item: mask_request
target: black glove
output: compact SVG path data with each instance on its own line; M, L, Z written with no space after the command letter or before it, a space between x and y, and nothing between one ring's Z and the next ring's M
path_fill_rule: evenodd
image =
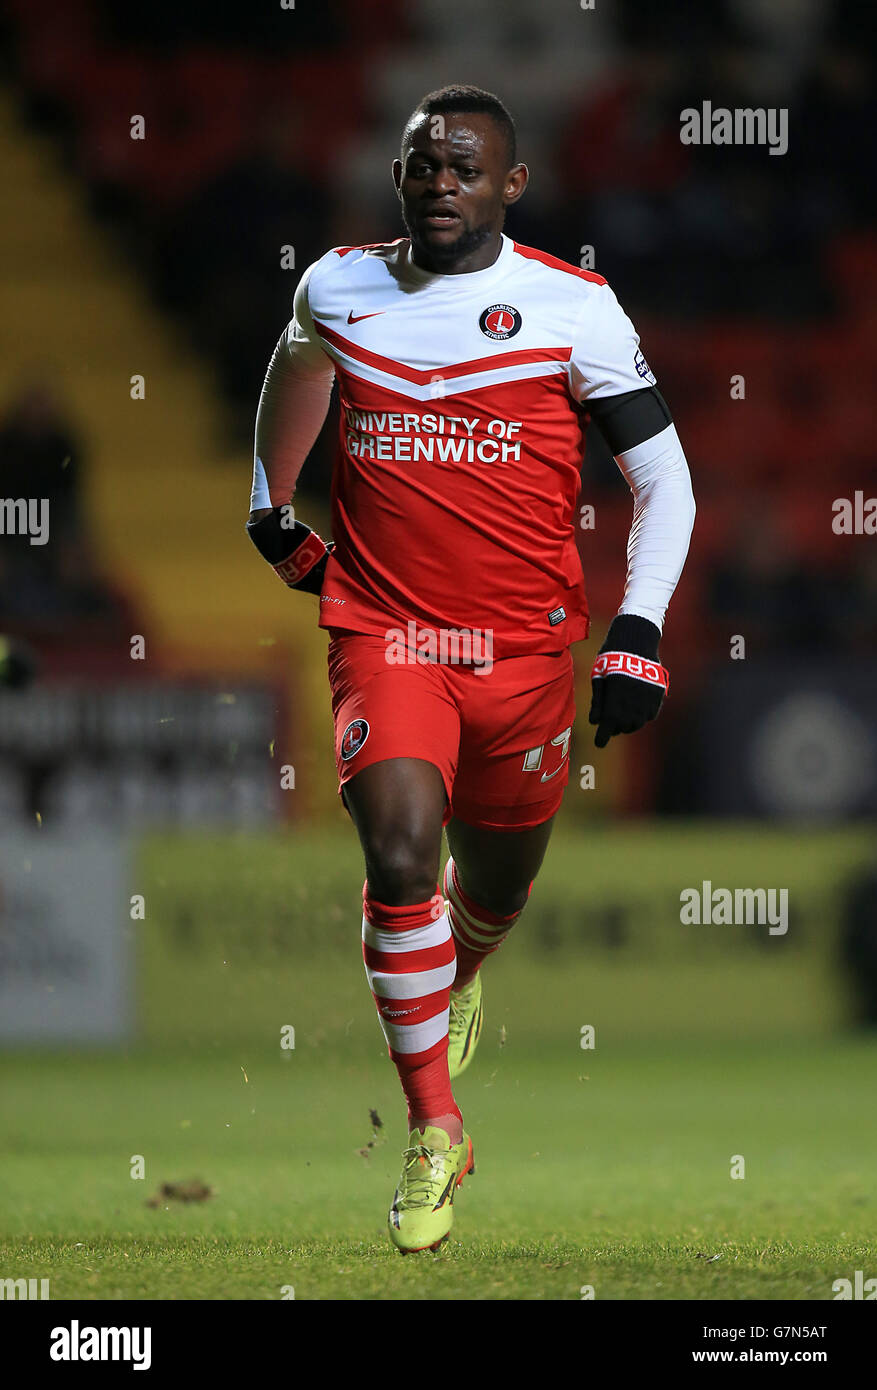
M604 748L612 736L635 732L657 716L669 687L669 674L658 660L659 629L647 619L634 615L620 614L614 619L592 670L592 702L588 722L598 725L595 740L596 747Z
M258 550L288 587L320 595L328 557L334 547L332 543L326 544L317 533L296 519L291 527L281 525L282 509L276 508L259 520L247 523L247 532Z

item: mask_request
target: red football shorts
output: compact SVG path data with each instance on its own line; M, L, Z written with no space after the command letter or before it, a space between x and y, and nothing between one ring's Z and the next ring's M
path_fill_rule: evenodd
M435 764L442 776L448 801L444 823L456 816L466 823L487 829L524 829L543 823L558 811L569 776L569 745L575 714L573 663L569 649L556 653L508 657L478 666L418 660L418 653L409 649L403 660L388 660L388 643L383 637L332 629L328 657L340 794L349 780L369 765L392 758L416 758Z

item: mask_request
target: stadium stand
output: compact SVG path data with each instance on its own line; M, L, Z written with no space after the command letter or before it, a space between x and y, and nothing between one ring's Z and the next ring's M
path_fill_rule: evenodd
M579 48L562 42L563 23L529 1L475 9L464 0L326 4L260 17L240 7L150 5L147 12L91 0L9 0L6 17L17 109L58 153L69 193L52 190L21 221L47 230L19 236L39 279L9 289L39 348L40 326L64 315L70 355L96 352L102 363L71 363L73 399L98 429L89 488L103 556L177 651L197 641L187 597L193 565L222 596L224 649L238 642L261 579L227 535L208 546L187 522L191 505L220 525L240 508L241 468L266 360L289 313L296 274L328 246L397 234L398 212L387 170L403 117L423 91L447 80L475 80L499 90L515 114L534 183L507 230L575 263L587 243L633 317L679 426L692 469L700 510L685 582L674 601L665 658L692 681L711 644L746 617L724 579L747 513L768 520L781 514L787 564L811 577L806 590L822 596L793 632L833 644L827 623L846 633L843 612L858 612L858 642L867 628L868 567L857 544L832 545L831 502L860 488L872 465L871 366L877 352L877 255L867 151L874 114L867 56L843 39L844 5L812 5L794 33L769 7L731 2L700 20L697 6L674 0L657 19L629 0L612 14L589 12ZM788 96L792 141L782 161L754 147L684 148L678 138L680 108L710 93L715 102L757 104L761 70L745 56L767 34ZM597 529L580 533L592 611L601 625L617 606L631 506L623 483L596 438L588 444L582 500L597 506ZM116 415L106 409L120 341L133 344L151 385L145 402L132 406L120 380ZM78 188L115 243L113 270L96 272L93 236L80 215L74 244L67 239ZM301 481L319 513L328 493L333 417ZM5 159L22 164L10 99L4 109ZM157 297L173 330L144 308L147 290ZM811 155L815 147L839 165L836 180ZM148 139L130 138L134 113L144 116ZM781 615L763 638L789 640ZM279 266L282 245L294 247L294 270ZM128 412L136 407L141 425L132 447ZM179 460L185 458L187 497L178 495ZM101 324L97 348L84 325Z

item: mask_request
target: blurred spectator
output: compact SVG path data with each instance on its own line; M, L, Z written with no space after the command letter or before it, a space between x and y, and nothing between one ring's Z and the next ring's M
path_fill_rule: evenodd
M288 111L283 120L268 112L253 138L252 149L155 226L153 271L156 289L166 306L189 313L198 345L217 359L221 386L242 441L249 440L258 395L273 345L292 315L294 290L302 270L328 248L327 231L329 201L326 190L304 172L298 131L307 118Z
M784 155L776 159L760 144L682 146L680 139L680 112L709 101L712 108L745 109L764 105L758 67L751 52L735 41L715 42L695 58L656 47L629 59L613 83L580 109L562 138L560 167L575 170L570 186L586 189L576 214L596 249L599 270L625 286L627 294L657 314L690 317L718 314L787 320L824 314L833 306L822 269L827 212L819 188L834 177ZM790 80L781 100L789 103L790 148L801 146L802 104Z
M28 686L36 674L37 666L33 653L27 645L7 637L0 632L0 689L21 689Z
M851 562L836 574L827 578L832 601L831 621L839 642L852 654L872 658L877 648L877 550L872 539L867 538L858 542L851 554Z
M847 988L854 1003L857 1023L869 1027L877 1027L877 865L873 865L851 878L845 888L840 949L840 963L846 977Z
M733 543L717 554L706 586L711 615L732 633L746 637L747 649L764 654L796 648L817 651L831 649L860 650L863 655L873 651L877 628L877 562L867 543L847 552L839 552L837 563L830 567L798 554L786 541L778 513L773 513L768 498L760 498L759 512L736 525Z
M107 130L126 143L130 86L147 93L155 161L130 159L109 170L130 219L119 228L163 306L178 314L217 372L223 442L249 451L259 390L273 345L291 315L294 289L303 268L331 247L402 234L388 169L409 104L429 83L473 77L473 61L519 116L522 153L533 147L532 188L508 216L509 235L578 264L587 245L638 327L689 454L701 512L671 631L679 635L681 607L690 599L687 631L693 635L714 620L774 646L842 644L863 651L874 638L875 565L857 544L815 561L802 534L790 549L776 522L813 498L813 483L829 468L852 488L871 465L866 402L874 344L873 286L877 269L869 148L874 112L868 9L857 0L668 0L661 8L619 0L601 31L574 5L533 7L521 0L479 11L439 0L314 0L259 11L164 1L143 9L77 0L80 49L69 55L67 37L47 62L39 7L15 6L13 57L22 93L56 93L66 142L82 177L93 178L87 150L106 156ZM705 101L716 108L788 110L788 151L780 157L757 143L682 145L680 113ZM623 507L625 484L596 430L588 432L586 500ZM301 478L305 493L328 491L338 401ZM720 490L728 478L752 515L729 546ZM23 564L50 564L57 589L74 546L66 543L50 558L29 550ZM106 71L105 107L81 73ZM58 445L53 455L70 454L70 496L75 495L75 448ZM729 382L745 379L747 390L728 411ZM164 168L186 171L163 192ZM190 139L175 146L175 122ZM550 81L537 79L545 54Z
M282 21L288 20L289 42L297 42L306 47L325 47L337 42L339 29L343 23L345 6L337 0L319 0L315 3L292 3L282 10L279 0L273 5L216 5L213 0L187 0L184 6L174 0L153 0L146 6L120 5L113 0L101 0L97 6L103 31L108 38L133 44L169 44L210 42L258 49L278 43Z
M95 575L81 508L81 450L74 432L52 387L42 379L29 382L10 406L0 428L0 471L3 499L42 502L47 531L46 543L32 544L32 535L12 523L13 512L6 508L4 533L0 539L0 616L14 623L41 625L65 618L101 618L113 613L117 604Z
M801 88L795 114L794 139L790 142L789 161L795 177L801 184L811 213L828 234L851 222L860 225L872 220L876 209L871 147L877 109L873 88L873 62L868 52L851 46L847 40L820 53L812 71L807 74Z

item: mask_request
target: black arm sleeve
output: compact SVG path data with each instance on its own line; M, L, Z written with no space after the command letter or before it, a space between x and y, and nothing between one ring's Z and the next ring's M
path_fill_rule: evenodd
M671 413L659 390L654 387L634 390L616 395L587 400L583 404L613 455L618 455L653 437L673 423Z

